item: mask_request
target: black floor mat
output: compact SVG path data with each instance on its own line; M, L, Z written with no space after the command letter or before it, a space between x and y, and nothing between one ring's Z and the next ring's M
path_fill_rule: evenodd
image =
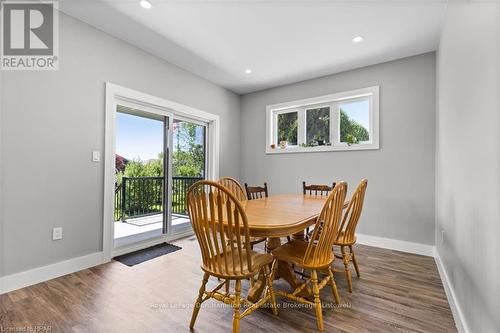
M133 266L141 263L158 257L179 250L183 248L167 243L162 243L157 245L123 255L115 257L114 259L128 266Z

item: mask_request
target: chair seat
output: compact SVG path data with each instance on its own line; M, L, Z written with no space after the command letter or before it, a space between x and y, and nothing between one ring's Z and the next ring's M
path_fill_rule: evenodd
M330 266L334 259L333 251L331 251L326 261L321 263L304 262L304 260L308 245L308 243L300 240L293 240L280 246L272 251L272 255L278 260L287 262L304 268L311 269L318 269Z
M247 254L245 249L242 253L243 262L241 264L243 269L241 274L235 274L233 268L233 267L237 267L236 273L240 271L240 263L239 256L235 255L233 259L229 254L225 259L224 254L220 254L220 270L217 264L213 267L202 265L202 270L215 276L221 278L240 279L251 277L258 273L261 267L266 265L270 265L274 259L272 255L265 253L259 253L251 250L250 254L253 267L248 267L246 258ZM214 262L217 261L217 258L213 258ZM227 259L227 270L225 263Z
M337 239L334 243L334 245L345 246L351 245L355 244L357 239L355 235L353 239L349 239L344 241L345 232L343 231L342 231L337 238Z

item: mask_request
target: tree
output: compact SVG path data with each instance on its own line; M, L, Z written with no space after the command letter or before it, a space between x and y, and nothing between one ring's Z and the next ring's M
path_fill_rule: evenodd
M117 172L123 172L126 166L129 161L125 158L117 154L115 154L115 170L116 168Z
M163 153L159 153L157 159L154 159L150 160L144 164L144 167L143 172L145 176L151 176L158 177L163 175L163 165L163 159L164 155Z
M291 145L296 145L298 142L297 138L298 126L298 116L296 112L292 112L288 113L278 114L278 143L281 141L287 141Z
M173 175L176 176L199 177L204 177L204 172L205 156L204 145L196 142L197 134L197 130L200 126L192 123L180 122L174 131L175 141L175 148L173 154Z
M368 130L358 123L350 118L344 110L340 109L340 130L341 142L356 143L360 141L369 141L369 134Z
M173 176L200 177L204 176L205 153L203 144L197 143L197 129L201 126L191 123L183 122L179 122L174 130L175 144L172 160L173 170ZM118 180L120 181L122 176L129 177L159 177L164 174L163 165L163 153L159 153L157 158L146 161L142 161L139 157L128 162L124 171L118 174Z
M163 179L133 179L140 177L162 177L164 174L164 153L159 153L157 158L143 161L139 158L128 161L124 170L117 173L117 188L122 185L123 177L133 178L126 181L126 202L123 208L123 213L126 218L139 212L160 212L163 208ZM200 126L195 124L184 122L178 122L174 131L174 151L172 155L173 176L200 177L204 177L204 171L205 157L204 144L197 143L197 137ZM175 207L184 205L184 198L187 187L196 181L195 179L178 182L174 181L172 185L173 196L172 205ZM121 213L115 213L116 216L121 216Z
M159 153L157 159L152 159L145 162L140 159L141 158L134 159L127 164L125 169L122 174L126 177L159 177L163 175L163 153Z
M330 141L330 107L321 107L323 108L308 109L306 115L306 135L307 133L306 143L310 144L314 141L322 140L327 142Z
M140 177L161 177L163 174L163 153L159 153L157 158L143 162L140 158L134 159L127 164L124 171L117 174L117 186L121 186L125 186L126 196L125 206L119 208L123 210L124 217L136 216L138 212L147 213L158 212L162 211L163 183L162 178L136 179ZM123 177L132 178L123 185ZM116 215L121 217L121 214Z

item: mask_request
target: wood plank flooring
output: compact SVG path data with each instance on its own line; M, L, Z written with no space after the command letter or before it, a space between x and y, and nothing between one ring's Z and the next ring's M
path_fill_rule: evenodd
M189 332L188 326L194 301L201 282L200 258L197 242L187 238L174 243L184 249L129 268L118 262L112 262L9 293L0 296L0 331L11 331L23 329L29 332L38 327L39 332ZM330 289L325 287L320 295L325 307L324 314L325 332L456 332L452 314L433 258L366 246L356 245L355 250L360 264L361 278L356 278L353 270L353 294L348 294L343 273L334 273L343 306L336 308L327 308L334 304ZM241 320L241 332L317 332L314 310L279 298L279 317L274 317L269 309L261 309ZM200 311L195 327L194 332L231 332L233 310L214 301L207 301ZM286 288L286 284L278 280L274 288ZM336 260L335 268L343 268L341 260ZM214 279L210 279L210 287L218 282ZM249 284L244 281L245 292Z

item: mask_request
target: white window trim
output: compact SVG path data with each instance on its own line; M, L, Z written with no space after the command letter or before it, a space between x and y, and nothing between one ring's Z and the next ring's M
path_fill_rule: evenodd
M270 105L266 106L266 154L293 153L334 151L371 150L379 149L379 85L365 88L293 101ZM305 141L306 116L305 110L317 107L317 106L330 107L330 138L331 146L318 146L312 147L290 146L284 149L280 148L276 138L277 114L297 111L299 124L298 141L299 145ZM338 124L340 115L339 110L339 103L352 100L360 99L369 97L370 103L370 141L350 145L340 142ZM276 144L275 149L271 148L271 144ZM334 119L338 121L331 121Z

